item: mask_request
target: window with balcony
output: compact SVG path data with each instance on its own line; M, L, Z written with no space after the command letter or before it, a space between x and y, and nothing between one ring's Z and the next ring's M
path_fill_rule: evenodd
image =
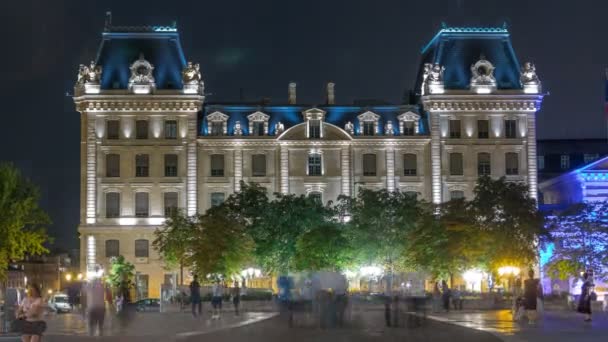
M116 218L120 216L120 194L117 192L109 192L105 194L106 216L106 218Z
M112 239L110 240L106 240L105 245L105 252L106 258L117 257L119 256L119 240Z
M164 131L165 139L177 139L178 124L176 120L166 120L164 124Z
M224 155L222 154L214 154L210 156L211 177L223 177L224 175Z
M135 240L135 257L138 258L145 258L149 257L149 241L145 239L139 239Z
M221 205L224 202L225 198L225 194L222 192L212 192L211 195L210 201L212 207Z
M149 215L149 194L146 192L136 192L135 197L135 216L138 217L148 217Z
M135 168L136 173L135 176L138 177L149 177L149 155L147 154L140 154L136 155L136 170Z
M136 123L136 139L148 139L148 131L149 133L148 125L148 121L146 120L137 120Z
M462 176L463 174L463 157L462 153L450 153L450 175L455 176Z
M119 133L120 121L118 120L108 120L106 121L107 139L114 140L119 139Z
M517 130L516 132L517 121L515 120L505 120L505 138L511 139L516 138L517 138Z
M449 120L449 137L453 139L460 138L461 138L461 121L459 120Z
M165 154L164 157L164 165L165 163L164 173L165 177L177 177L178 175L178 155L176 154Z
M506 175L518 175L519 173L519 162L518 153L509 152L505 154Z
M362 158L363 164L363 176L376 176L376 154L373 154L369 153L367 154L363 154Z
M164 209L164 213L165 217L169 217L170 216L177 210L178 206L178 193L176 192L165 192L163 195Z
M321 154L317 153L311 153L308 157L308 175L311 176L321 176L322 174L322 159Z
M478 138L481 139L488 139L489 137L489 121L487 120L478 120L477 123L477 128Z
M110 154L106 155L106 177L120 177L120 155L118 154Z
M266 175L266 155L262 154L256 154L252 155L252 176L255 177L265 177Z
M478 176L489 176L491 173L491 157L489 153L481 152L483 153L478 153Z
M417 174L417 155L408 153L403 155L404 167L404 176L416 176Z

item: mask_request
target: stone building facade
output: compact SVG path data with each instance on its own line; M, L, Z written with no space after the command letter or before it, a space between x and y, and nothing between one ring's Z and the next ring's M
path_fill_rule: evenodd
M288 84L286 100L276 103L206 103L200 65L187 62L175 27L116 27L107 22L97 58L88 65L80 65L74 99L81 121L81 265L93 277L97 266L106 268L110 257L122 254L137 267L138 297L158 296L161 284L173 279L173 273L164 269L158 254L151 246L154 231L173 207L184 208L188 214L203 212L240 189L240 181L260 183L272 193L293 193L319 197L324 202L334 200L341 194L353 196L362 187L416 193L419 198L438 203L455 198L472 196L476 180L480 174L526 182L535 197L537 184L535 117L543 98L540 81L531 62L520 66L505 28L442 28L423 50L412 103L389 105L373 103L337 104L334 83L328 83L323 104L298 103L296 83Z

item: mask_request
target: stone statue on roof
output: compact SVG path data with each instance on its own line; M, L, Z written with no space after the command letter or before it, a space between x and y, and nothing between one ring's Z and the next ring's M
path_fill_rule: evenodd
M423 72L422 95L429 94L439 93L443 93L444 85L444 81L443 76L445 67L437 63L425 63L424 65Z
M241 124L239 120L238 119L235 123L234 130L234 135L237 136L241 136L242 134L242 129Z
M348 121L345 125L345 129L350 135L354 135L354 126L352 122L350 121Z
M392 136L394 135L393 125L391 120L388 120L385 126L385 135Z
M97 66L95 62L91 61L89 66L84 65L80 63L77 79L77 84L99 84L101 76L102 70L102 66Z
M284 124L279 121L275 125L275 134L278 135L279 135L285 130L284 125Z
M443 75L445 68L445 67L437 63L435 63L430 69L428 76L428 82L431 83L443 83Z
M194 64L190 61L188 61L187 66L183 69L182 74L182 76L184 84L194 84L198 83L202 81L202 76L200 70L200 66L198 63Z
M535 65L534 64L530 62L526 62L523 67L521 71L520 80L523 86L524 85L536 85L540 84L540 81L536 73Z

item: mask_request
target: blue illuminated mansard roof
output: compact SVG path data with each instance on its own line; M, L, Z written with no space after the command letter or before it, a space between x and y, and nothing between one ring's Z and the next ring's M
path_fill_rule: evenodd
M422 57L415 90L420 91L423 68L425 63L439 64L445 67L444 76L445 89L468 89L471 77L471 66L483 57L495 66L494 74L498 89L521 89L520 78L520 65L511 44L510 36L506 27L475 28L471 27L448 27L444 26L422 50Z
M186 63L176 26L143 26L139 27L117 26L108 26L102 34L102 41L98 50L96 63L103 68L101 83L102 89L127 89L129 80L131 64L139 58L140 54L154 66L153 75L155 79L157 89L182 89L182 78L181 73Z
M316 108L325 111L325 121L344 129L345 124L350 121L354 126L355 132L359 132L359 122L357 116L368 111L372 112L380 116L379 123L380 135L385 135L384 128L387 121L391 120L393 124L394 135L398 135L399 123L397 116L409 111L421 115L419 130L419 135L428 135L426 116L420 113L417 105L388 105L366 106L344 105L323 105L317 106L298 104L275 105L210 103L204 105L202 115L199 119L200 128L199 135L208 135L208 123L206 119L207 115L218 111L229 116L228 123L228 135L233 135L235 121L240 121L244 136L250 135L247 116L258 111L262 112L270 116L269 123L269 135L275 135L274 126L279 120L287 129L305 121L302 112L312 108Z

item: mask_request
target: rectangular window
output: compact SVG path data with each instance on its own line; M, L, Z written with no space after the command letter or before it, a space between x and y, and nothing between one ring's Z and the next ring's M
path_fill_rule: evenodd
M136 240L135 241L135 257L138 258L145 258L149 257L149 244L148 240L144 239L138 239Z
M584 163L587 164L592 162L598 159L599 159L599 154L584 154Z
M120 177L120 155L118 154L110 154L106 155L106 177Z
M464 197L464 191L456 190L454 191L450 191L450 199L453 200L463 199Z
M462 176L463 174L463 157L462 153L450 153L450 175L457 176Z
M517 153L510 152L505 154L506 175L518 175L519 172L518 167L519 162Z
M118 120L107 120L106 123L107 135L107 139L114 140L119 139L119 131L120 121Z
M149 155L145 154L140 154L136 155L136 177L149 177Z
M545 167L545 159L543 155L539 155L538 157L537 155L537 164L538 170L543 170Z
M264 122L256 121L258 122L253 122L253 135L256 136L260 136L264 135Z
M136 273L135 279L136 291L136 299L139 300L149 298L149 275L146 274Z
M164 175L165 173L165 177L177 177L178 175L178 155L176 154L165 154L164 156L165 170Z
M416 176L417 172L417 158L415 154L409 154L409 153L403 155L404 161L404 176Z
M376 155L374 154L363 154L363 175L366 176L376 176Z
M418 193L415 191L405 191L405 195L411 198L416 199L418 197Z
M222 154L214 154L210 156L211 177L223 177L224 175L224 155Z
M478 138L481 139L488 139L489 137L489 121L487 120L478 120L477 123Z
M224 122L220 121L212 121L210 124L210 135L213 136L220 136L224 135L224 131L223 126L224 128Z
M415 122L413 121L404 121L403 124L403 135L407 136L411 136L415 135Z
M313 191L308 194L309 197L319 203L323 203L322 200L322 193L317 191Z
M164 124L164 131L165 139L177 139L177 135L178 125L176 120L166 120Z
M516 126L517 121L515 120L505 120L505 138L514 139L512 138L517 138Z
M137 120L136 123L136 139L148 139L148 121L146 120Z
M560 165L561 169L565 170L570 168L570 156L568 155L561 155L560 161Z
M256 154L252 155L252 176L255 177L265 177L266 175L266 155L262 154Z
M317 153L310 153L308 157L308 175L311 176L321 176L322 174L321 154Z
M460 138L461 136L461 121L459 120L449 120L449 128L450 138Z
M169 217L178 207L178 193L176 192L165 192L163 196L164 198L164 213L165 217Z
M119 256L119 240L111 239L113 240L106 240L105 245L105 250L106 258L117 257Z
M149 194L146 192L136 192L135 197L135 216L138 217L148 217L149 215Z
M491 174L491 157L489 153L478 153L478 175L481 176L486 176Z
M362 122L363 128L363 135L366 136L374 136L375 134L375 123L371 121L364 121L366 122Z
M309 123L309 138L313 139L317 139L321 138L321 124L320 120L309 120L308 125Z
M212 207L221 205L224 202L225 196L226 195L222 192L215 192L211 193L211 199L210 199Z
M106 218L116 218L120 216L120 194L116 192L109 192L105 194L106 206Z

